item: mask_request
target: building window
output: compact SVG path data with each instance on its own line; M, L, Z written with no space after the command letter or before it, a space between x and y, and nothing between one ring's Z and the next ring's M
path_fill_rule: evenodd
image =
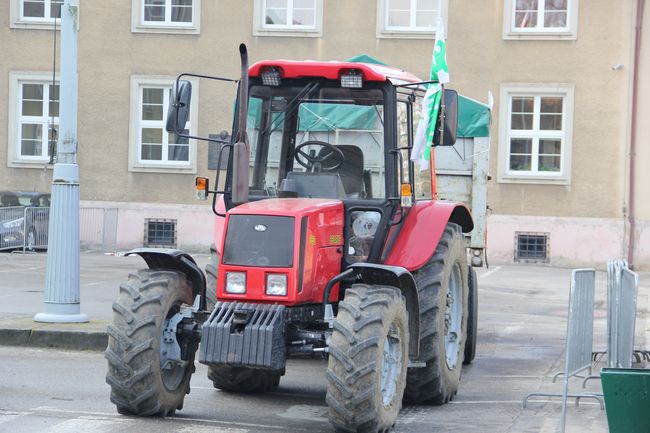
M522 38L535 39L575 39L577 35L577 22L578 0L505 0L504 39L518 39Z
M515 232L515 256L514 258L516 262L549 262L549 250L548 245L550 237L548 233L535 233Z
M502 87L500 117L500 150L501 160L500 181L546 181L554 183L568 183L569 178L573 101L573 86L567 85L544 86L538 87L530 85L523 86L512 85Z
M144 247L165 248L176 248L177 239L176 232L176 227L177 221L174 219L145 219Z
M172 33L184 33L199 34L200 10L200 0L132 0L132 32L139 32Z
M50 156L55 153L55 147L59 122L59 91L58 76L53 84L51 74L43 73L10 73L10 92L8 142L8 156L9 166L22 166L32 164L38 164L39 166L50 161Z
M254 35L287 36L322 36L323 0L255 0L254 5Z
M433 38L435 35L437 21L439 16L443 18L443 22L446 22L447 10L447 0L378 0L377 32L377 36L383 38L389 37L424 38Z
M52 29L55 19L60 20L61 16L61 6L65 0L10 0L11 18L11 28L35 28Z
M130 154L130 169L136 171L159 171L177 170L195 172L195 143L191 140L169 133L165 129L167 111L172 99L172 78L158 78L134 77L132 81L131 126L130 141L131 145ZM184 133L190 135L196 135L197 88L193 92L194 96L190 108L190 112Z

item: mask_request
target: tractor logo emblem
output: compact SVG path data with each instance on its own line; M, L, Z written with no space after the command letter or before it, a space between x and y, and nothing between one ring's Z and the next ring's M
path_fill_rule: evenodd
M267 230L267 226L262 224L258 224L254 226L254 230L258 232L265 232Z

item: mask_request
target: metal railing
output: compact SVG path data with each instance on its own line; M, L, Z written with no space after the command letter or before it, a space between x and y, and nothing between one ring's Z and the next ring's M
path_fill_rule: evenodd
M561 431L564 432L566 421L567 399L574 398L578 400L582 398L593 398L599 402L601 409L605 407L601 397L597 394L589 392L575 393L569 393L569 379L573 377L580 377L579 373L586 372L591 375L592 363L593 335L594 301L595 293L595 269L577 269L572 271L569 301L565 363L564 370L553 377L553 383L560 376L564 376L564 384L562 393L551 393L535 392L527 394L523 399L522 404L525 409L529 398L534 397L562 397L562 408Z
M50 211L50 207L29 207L18 206L14 207L0 207L0 250L9 250L26 252L41 249L47 249ZM114 250L116 246L117 234L118 209L112 208L80 208L80 248L85 249L93 249Z
M625 260L610 260L608 264L607 290L608 304L607 328L608 332L607 344L608 366L612 368L631 368L634 351L634 343L637 295L639 282L638 275L630 270Z

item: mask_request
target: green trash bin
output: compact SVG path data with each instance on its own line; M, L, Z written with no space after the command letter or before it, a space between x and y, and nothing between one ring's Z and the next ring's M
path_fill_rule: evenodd
M601 372L601 377L609 429L609 433L650 433L650 370L638 369L604 368Z

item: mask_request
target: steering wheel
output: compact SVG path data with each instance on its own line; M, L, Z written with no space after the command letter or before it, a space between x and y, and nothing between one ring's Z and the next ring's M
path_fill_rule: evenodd
M344 160L343 152L335 146L326 142L315 140L310 140L298 145L295 149L295 160L302 166L313 172L318 171L331 171L335 170L341 166ZM325 154L317 156L313 149L309 154L302 150L302 149L308 146L320 146L331 151ZM329 165L323 164L330 159L334 161Z

